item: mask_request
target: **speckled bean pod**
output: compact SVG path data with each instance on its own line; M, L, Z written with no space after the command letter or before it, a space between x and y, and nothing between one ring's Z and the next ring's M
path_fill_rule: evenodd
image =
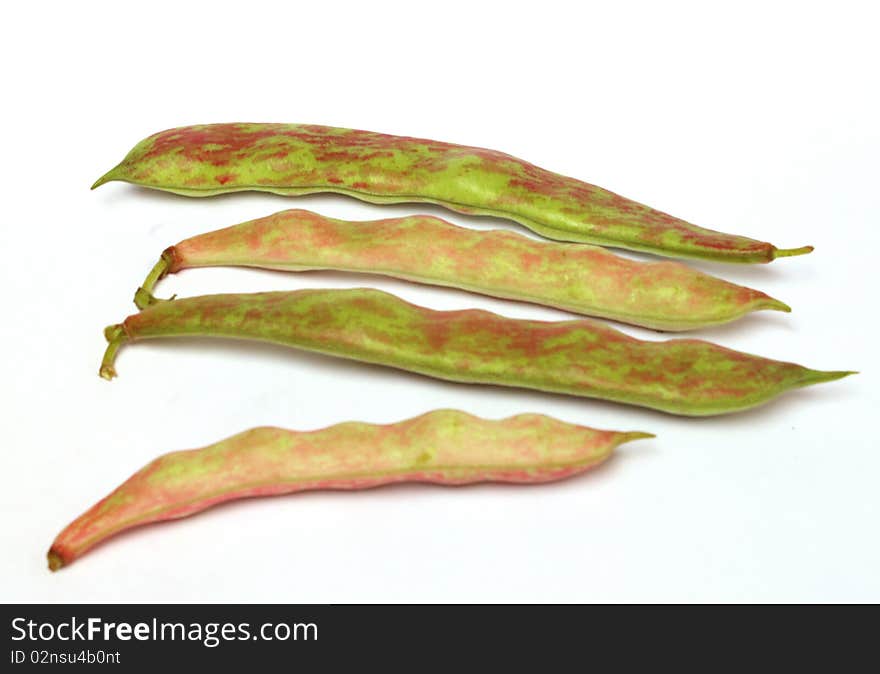
M54 541L47 556L51 571L68 565L99 543L120 532L141 525L185 517L230 500L322 489L355 490L402 482L421 482L460 485L482 482L540 483L563 479L585 471L605 461L619 444L652 435L646 433L603 431L566 423L539 414L523 414L497 421L481 419L459 411L439 410L386 426L351 421L308 433L269 427L256 428L200 449L172 452L155 459L66 527Z
M428 202L462 212L511 219L550 239L620 247L674 257L685 257L744 263L769 262L778 257L809 253L812 247L783 250L765 242L702 228L591 184L557 174L501 152L417 138L316 125L231 123L190 126L161 131L139 142L119 164L94 183L93 188L110 181L119 180L190 196L205 196L244 190L255 190L287 195L336 192L374 203Z
M305 210L290 210L190 238L166 249L142 287L152 294L156 282L166 274L197 267L237 265L294 271L324 269L370 272L433 284L460 288L498 297L528 301L591 316L601 317L660 330L680 331L728 322L752 311L764 309L791 311L787 305L757 290L739 286L670 261L650 263L628 260L596 246L536 241L514 233L500 230L480 231L458 227L436 217L422 215L365 222L352 222L328 218Z
M762 404L786 390L841 378L850 372L825 372L738 352L704 341L682 339L659 342L638 340L596 321L586 319L555 322L511 319L481 310L437 311L413 305L385 292L371 289L321 290L213 295L158 302L104 331L109 342L100 371L103 378L113 378L116 352L123 343L178 336L207 336L257 340L402 369L452 381L521 387L628 403L685 415L710 415L731 412Z

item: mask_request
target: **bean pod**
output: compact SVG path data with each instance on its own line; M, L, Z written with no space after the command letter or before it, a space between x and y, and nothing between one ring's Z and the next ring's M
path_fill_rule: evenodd
M684 415L713 415L755 407L790 389L838 379L851 373L843 371L824 372L727 349L709 342L683 339L657 342L639 340L596 321L587 319L555 322L511 319L481 310L437 311L413 305L385 292L372 289L320 290L245 294L221 294L157 302L104 331L109 342L99 374L108 379L115 376L114 361L121 344L148 339L189 336L223 337L256 340L402 369L452 381L520 387L627 403Z
M585 471L605 461L618 445L635 439L653 437L648 433L603 431L570 424L537 414L523 414L498 421L484 420L459 411L439 410L387 426L350 422L307 433L267 427L253 429L201 449L168 453L151 462L69 525L57 536L48 553L49 568L54 571L69 564L99 543L120 532L140 525L185 517L230 500L322 489L355 490L402 482L425 482L446 485L461 485L481 482L540 483L563 479Z
M187 268L234 265L293 271L328 269L377 273L404 279L459 288L498 297L532 302L587 315L601 317L660 330L681 331L728 322L752 311L764 309L790 311L790 307L758 290L738 286L672 261L649 263L632 261L595 246L537 241L502 230L480 231L462 228L435 217L422 215L365 222L352 222L328 218L305 210L290 210L190 238L166 249L142 287L151 294L158 279Z
M424 202L438 204L454 211L508 218L550 239L618 247L670 256L745 263L770 262L776 258L811 252L812 246L783 250L769 243L702 228L599 187L552 172L498 151L415 138L316 125L231 123L189 126L159 132L139 142L118 165L101 177L92 188L116 180L190 196L206 196L244 190L255 190L287 195L336 192L374 203Z

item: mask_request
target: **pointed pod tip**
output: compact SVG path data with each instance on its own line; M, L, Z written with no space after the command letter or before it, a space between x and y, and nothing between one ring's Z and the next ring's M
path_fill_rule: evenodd
M90 189L93 190L106 183L111 181L116 180L116 172L118 167L115 167L109 171L102 176L94 182Z
M808 370L802 381L803 386L835 381L851 375L858 374L858 371L828 371Z
M637 431L630 432L626 432L621 434L622 438L621 442L627 442L640 439L649 439L657 437L652 433Z
M763 309L783 312L786 313L791 313L792 311L791 307L785 303L770 296L767 296L758 303L757 309Z
M813 246L804 246L799 248L787 249L774 249L773 254L773 260L782 257L787 257L803 255L813 252L814 248Z

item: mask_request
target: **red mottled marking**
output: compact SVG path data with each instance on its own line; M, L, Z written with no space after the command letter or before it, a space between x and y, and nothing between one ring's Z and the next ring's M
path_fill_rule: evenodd
M143 157L145 159L178 153L193 161L219 162L226 163L279 136L299 139L317 148L316 157L323 161L345 161L392 156L391 150L410 149L414 146L424 147L430 152L439 152L449 148L463 147L445 143L414 138L392 136L366 131L350 130L337 134L328 134L326 127L304 125L294 129L282 124L267 124L258 129L248 129L246 125L236 124L218 124L196 127L188 127L161 132L152 136L153 144ZM373 152L368 154L349 152L344 148L358 149L373 148ZM271 155L283 158L287 153L278 151ZM320 147L331 147L335 149L321 152Z
M541 266L545 259L542 255L535 253L521 253L520 258L524 270L531 273L537 267ZM548 259L548 264L550 263Z

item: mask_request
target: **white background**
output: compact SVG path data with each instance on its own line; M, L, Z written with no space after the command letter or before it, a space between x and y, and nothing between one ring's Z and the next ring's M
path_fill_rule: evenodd
M2 252L3 329L0 589L3 601L322 602L403 601L880 601L877 290L880 235L877 17L866 3L730 3L553 3L536 3L140 3L16 3L3 10ZM432 138L498 149L600 185L699 224L792 247L813 243L816 253L763 266L694 265L777 296L795 308L791 315L766 312L698 335L725 345L818 368L861 370L860 376L786 395L763 408L722 418L695 420L584 399L438 382L414 375L255 344L201 341L144 344L122 351L113 383L97 378L105 327L135 310L130 297L163 248L193 234L296 206L352 220L428 211L465 226L520 228L499 220L458 216L435 208L370 206L342 197L287 198L250 194L195 201L114 183L90 193L87 187L144 136L172 126L219 121L311 122ZM345 420L392 422L439 407L455 407L493 419L531 410L599 428L654 431L658 438L625 446L607 466L579 478L547 486L395 487L356 493L314 493L230 504L182 521L121 535L55 575L45 569L45 551L64 525L159 453L204 445L258 424L309 430ZM363 275L196 269L161 283L159 295L372 285L434 308L484 307L514 317L563 318L564 313ZM639 337L669 338L631 328Z

